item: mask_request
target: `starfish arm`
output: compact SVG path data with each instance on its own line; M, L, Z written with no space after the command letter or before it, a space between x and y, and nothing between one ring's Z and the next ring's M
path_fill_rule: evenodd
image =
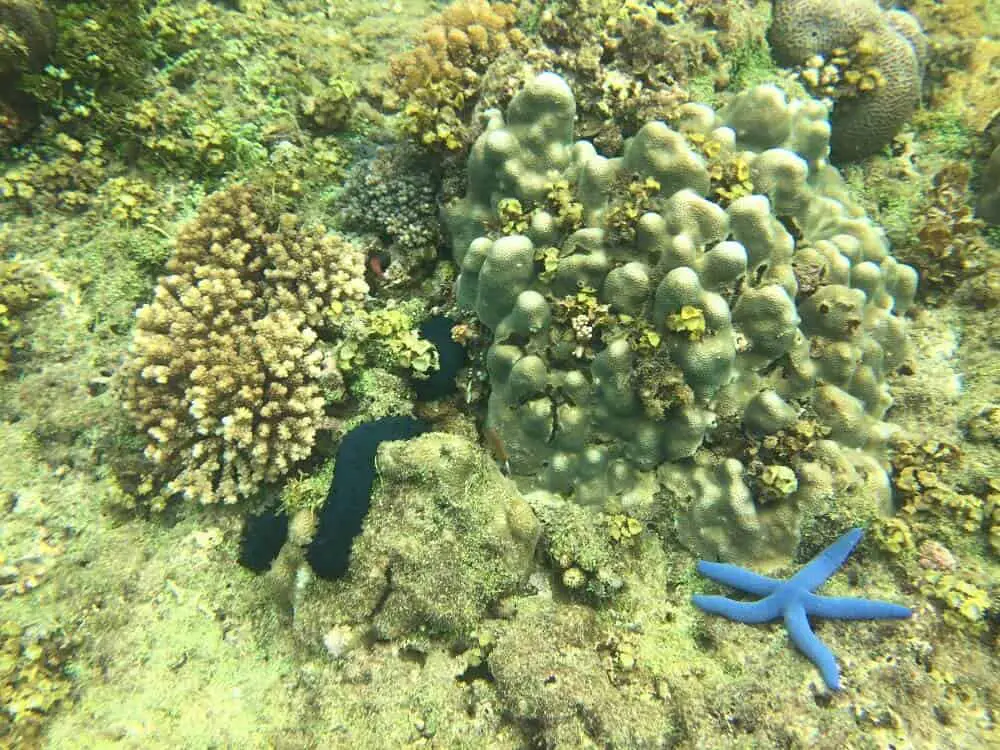
M791 640L800 651L817 666L829 690L840 690L839 669L832 651L813 633L809 624L804 607L800 603L788 605L784 612L784 621Z
M696 568L698 573L714 581L758 596L766 596L774 592L783 581L757 574L735 565L705 561L699 561Z
M692 596L692 603L697 607L708 613L717 614L732 620L752 624L767 622L776 619L780 614L777 605L771 600L766 598L753 602L741 602L720 596L696 594Z
M803 602L807 613L813 616L834 619L872 620L885 619L904 619L911 616L912 611L905 606L889 602L851 597L828 597L811 594Z
M860 528L854 528L844 534L822 551L788 581L811 591L818 587L830 577L844 562L861 539L864 531Z

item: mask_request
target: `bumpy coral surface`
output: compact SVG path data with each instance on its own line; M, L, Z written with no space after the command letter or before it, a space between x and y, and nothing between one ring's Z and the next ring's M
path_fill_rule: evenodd
M415 637L430 635L465 638L500 597L513 593L531 571L539 526L530 508L475 444L454 435L434 433L407 440L394 440L380 445L376 461L379 479L361 535L355 539L348 578L335 584L344 595L332 598L325 586L304 602L302 626L329 629L332 616L356 621L370 611L374 630L381 637ZM344 615L334 615L332 608L345 610Z
M441 236L432 175L433 165L406 147L386 147L379 150L372 159L353 170L346 181L339 203L343 220L349 229L374 236L385 245L391 260L387 281L398 279L406 280L418 268L436 258Z
M575 99L562 77L543 73L513 99L505 119L497 110L470 153L468 194L446 210L460 273L457 300L494 332L486 362L491 386L487 424L499 434L522 489L569 495L584 505L619 506L632 515L652 516L653 471L687 543L706 556L734 559L792 552L804 513L863 477L871 491L873 513L888 502L888 480L880 463L891 428L882 419L891 402L885 376L908 356L902 314L915 294L916 273L892 259L882 234L846 196L838 173L827 164L830 129L822 103L789 100L775 87L752 88L719 113L703 105L685 105L675 123L646 123L617 159L599 156L589 142L572 142Z
M927 41L917 20L905 11L883 12L874 0L849 0L833 3L822 0L775 0L769 37L775 57L782 65L803 66L802 77L815 93L829 96L836 102L831 120L833 156L839 160L859 159L874 153L887 144L909 118L919 103L923 71L926 60Z
M260 484L281 478L296 462L308 456L324 417L324 388L340 377L329 356L320 349L318 333L343 311L345 303L362 299L366 291L363 255L351 245L319 228L303 229L292 214L268 220L260 194L250 187L236 186L207 198L197 218L180 231L175 252L155 291L153 301L138 311L134 338L124 370L124 405L150 440L145 453L162 468L167 479L165 496L179 493L202 502L234 502L255 492Z
M467 146L470 136L468 117L478 97L480 79L492 61L500 54L524 44L525 36L514 27L515 7L508 3L489 3L484 0L462 0L449 6L429 26L420 43L413 51L395 58L390 65L392 85L403 106L407 130L426 146L443 151L457 151Z

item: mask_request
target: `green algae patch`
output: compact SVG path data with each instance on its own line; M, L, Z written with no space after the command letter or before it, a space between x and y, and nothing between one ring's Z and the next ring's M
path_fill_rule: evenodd
M466 637L501 598L514 592L530 572L539 525L529 507L479 448L457 436L435 433L408 441L390 442L380 447L375 464L379 480L362 533L355 541L347 580L327 584L318 581L303 603L306 620L325 631L343 617L350 623L370 618L373 634L379 638L399 638L421 641L434 637L453 639Z

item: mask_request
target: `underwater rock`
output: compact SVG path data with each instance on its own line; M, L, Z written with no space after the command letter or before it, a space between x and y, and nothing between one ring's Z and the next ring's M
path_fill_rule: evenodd
M307 550L306 557L316 575L328 580L341 577L347 572L353 540L361 531L363 521L368 511L375 474L375 457L379 445L384 441L405 440L429 430L427 423L412 417L387 417L360 425L344 436L337 453L334 478L326 500L320 512L316 533Z

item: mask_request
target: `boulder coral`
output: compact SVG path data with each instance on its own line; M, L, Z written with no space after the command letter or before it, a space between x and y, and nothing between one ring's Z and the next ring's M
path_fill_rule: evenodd
M330 355L320 347L320 333L353 302L361 302L366 292L363 254L352 245L320 227L303 228L294 215L268 217L262 194L250 186L236 185L206 198L197 217L179 231L175 250L149 304L137 310L134 336L122 373L124 407L148 439L146 455L155 462L165 481L160 501L178 493L203 503L233 502L251 495L264 483L279 480L297 462L307 457L324 422L325 393L341 379Z
M587 141L572 142L575 99L564 79L548 72L535 78L514 98L505 116L493 110L486 128L469 153L467 195L445 209L459 273L456 300L494 333L485 363L491 387L487 423L505 445L511 469L530 502L555 493L585 504L651 521L665 500L682 540L708 558L741 559L793 553L803 519L850 484L867 483L871 514L888 508L885 444L894 429L882 420L892 401L885 378L908 361L905 313L916 291L916 272L891 257L883 234L848 197L838 173L828 163L830 128L823 103L788 99L774 86L751 88L720 112L698 104L684 105L676 122L647 122L617 158L604 158ZM734 172L716 168L722 163L744 165Z
M838 161L856 160L873 154L889 143L919 104L928 43L916 18L904 11L883 11L874 0L848 0L833 3L822 0L774 0L772 21L768 35L775 58L782 65L800 67L801 78L815 95L829 96L834 102L831 143L833 156Z

